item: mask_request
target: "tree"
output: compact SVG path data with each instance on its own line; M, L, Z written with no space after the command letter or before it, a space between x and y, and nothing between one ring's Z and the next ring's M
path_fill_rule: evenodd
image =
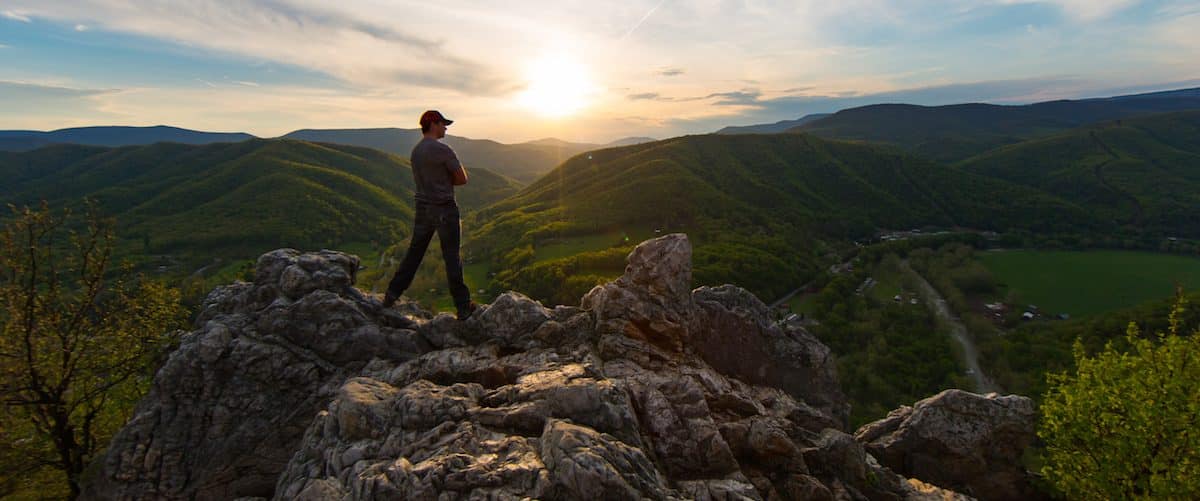
M1072 499L1127 499L1131 498L1200 499L1200 385L1200 331L1180 337L1181 318L1186 302L1181 295L1170 312L1168 334L1159 333L1149 338L1142 337L1136 324L1130 323L1127 332L1128 351L1118 350L1111 341L1096 357L1087 357L1080 342L1075 343L1076 374L1053 375L1042 406L1043 418L1039 433L1047 445L1047 463L1042 471L1056 487Z
M174 338L169 333L187 318L177 291L133 274L128 266L112 266L114 238L111 221L101 218L90 202L82 219L65 210L56 215L44 201L38 209L12 207L13 216L0 233L0 399L0 459L6 467L0 489L17 489L22 478L45 476L47 467L60 470L67 482L60 495L73 499L80 494L81 473L121 425L150 382L150 367Z

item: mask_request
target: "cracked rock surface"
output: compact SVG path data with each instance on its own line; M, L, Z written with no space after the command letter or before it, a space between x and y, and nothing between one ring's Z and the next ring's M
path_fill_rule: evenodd
M335 252L303 253L283 248L260 257L255 281L216 288L208 297L196 325L156 375L152 389L99 461L83 495L93 499L722 499L954 499L958 494L942 488L941 478L904 479L873 445L883 432L859 441L844 431L848 406L837 384L834 360L828 349L800 326L776 323L765 305L748 292L732 286L691 288L690 245L685 235L673 234L642 243L632 253L624 276L590 291L578 307L547 307L516 292L502 294L462 323L447 314L433 315L408 302L386 310L352 286L358 258Z

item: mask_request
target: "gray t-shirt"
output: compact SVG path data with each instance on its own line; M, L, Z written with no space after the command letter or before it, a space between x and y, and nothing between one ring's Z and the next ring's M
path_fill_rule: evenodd
M415 186L415 198L417 202L441 205L448 205L455 203L453 184L453 173L461 171L462 167L453 150L448 146L434 139L424 138L413 148L410 158Z

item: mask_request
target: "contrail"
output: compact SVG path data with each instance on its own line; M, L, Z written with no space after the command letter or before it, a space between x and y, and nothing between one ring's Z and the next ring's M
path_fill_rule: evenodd
M619 41L623 41L627 38L635 31L664 4L665 4L667 0L662 0L647 12L630 30L621 37Z

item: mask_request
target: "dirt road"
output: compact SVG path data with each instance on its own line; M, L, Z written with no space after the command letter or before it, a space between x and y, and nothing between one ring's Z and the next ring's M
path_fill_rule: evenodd
M962 347L965 358L964 362L978 393L999 392L1000 388L983 372L978 362L978 352L968 331L957 316L948 307L945 300L935 288L922 276L910 267L906 260L901 263L906 270L911 271L916 280L920 294L933 313L945 322L949 327L954 338Z

